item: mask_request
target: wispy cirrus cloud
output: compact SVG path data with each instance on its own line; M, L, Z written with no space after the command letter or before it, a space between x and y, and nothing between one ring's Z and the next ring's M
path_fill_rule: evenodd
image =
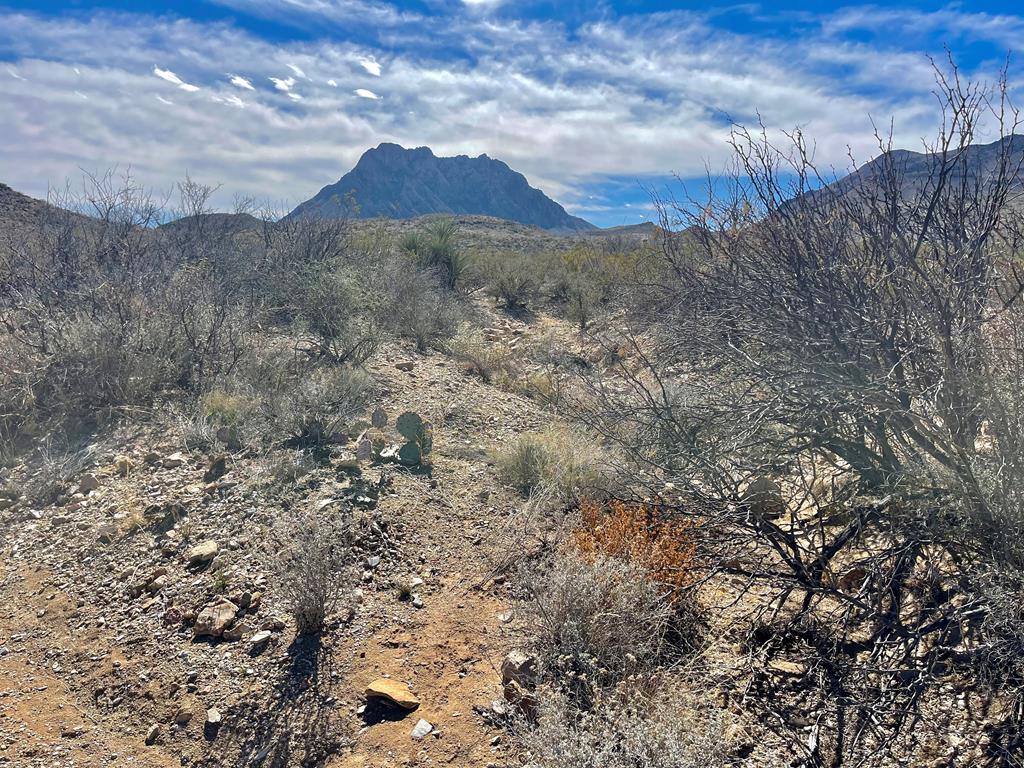
M250 80L239 75L231 75L229 81L233 85L239 88L247 90L255 90L255 89Z
M194 92L199 90L199 87L183 81L172 71L162 69L154 65L153 74L162 79L170 83L175 85L179 88L188 92Z
M825 167L845 168L849 149L862 160L874 154L870 120L894 118L898 143L913 149L936 124L932 75L925 51L902 47L899 40L866 40L854 31L870 20L853 9L804 19L800 39L723 30L712 15L688 12L601 18L570 29L564 23L531 21L474 12L438 20L359 0L220 0L224 5L269 17L288 15L311 25L343 21L362 11L384 20L381 45L337 34L272 41L228 24L110 13L58 18L0 12L0 55L14 76L1 78L0 167L8 184L37 195L83 168L131 165L144 183L165 188L189 170L203 168L204 181L221 183L225 201L235 193L303 200L347 171L364 150L383 141L430 146L439 154L489 154L524 172L531 182L576 209L609 222L617 206L623 216L640 216L640 184L676 173L685 178L723 167L730 153L725 141L732 122L763 121L773 134L798 126L817 139L817 160ZM975 30L996 50L1014 24L970 15ZM927 24L955 26L965 19L951 12ZM616 180L615 192L587 198L610 178ZM621 187L639 193L627 212ZM192 95L177 99L163 82Z
M380 77L382 70L382 65L372 56L366 56L360 58L358 63L366 72L376 77Z

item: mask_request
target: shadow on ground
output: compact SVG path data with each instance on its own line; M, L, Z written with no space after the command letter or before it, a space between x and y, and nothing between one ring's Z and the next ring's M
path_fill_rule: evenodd
M274 682L270 699L242 700L224 712L224 725L218 730L206 729L204 734L210 743L207 756L196 764L207 768L224 765L251 768L281 768L286 765L321 766L348 743L347 731L339 721L329 689L334 663L330 647L318 636L297 636L287 650L287 660L278 679Z

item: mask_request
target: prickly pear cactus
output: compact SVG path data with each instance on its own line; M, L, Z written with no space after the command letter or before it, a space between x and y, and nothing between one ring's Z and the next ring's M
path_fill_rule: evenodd
M402 463L415 466L427 463L427 456L432 448L432 431L429 424L424 421L419 415L413 412L405 412L395 421L399 433L408 441L399 448L399 459Z
M372 444L369 438L363 437L359 442L357 446L357 459L360 461L369 461L373 455L373 451Z
M416 440L419 436L424 428L424 423L421 417L416 413L409 411L400 415L396 421L396 427L401 435L410 441Z
M386 412L382 408L377 408L373 413L371 417L372 426L377 429L382 429L387 425L388 419Z

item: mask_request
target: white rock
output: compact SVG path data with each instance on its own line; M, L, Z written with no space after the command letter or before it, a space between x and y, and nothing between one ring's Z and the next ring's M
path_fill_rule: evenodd
M421 718L414 727L411 733L411 737L416 740L421 740L431 733L434 729L431 723Z

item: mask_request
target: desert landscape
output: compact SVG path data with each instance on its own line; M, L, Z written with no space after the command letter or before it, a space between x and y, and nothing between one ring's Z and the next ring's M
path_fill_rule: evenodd
M894 127L868 130L869 159L835 171L818 160L833 137L733 120L719 138L730 162L698 183L643 187L645 214L606 188L603 204L562 206L496 153L451 154L398 143L384 130L340 177L294 206L232 191L191 167L165 192L147 184L148 165L77 172L37 195L0 183L0 766L259 766L521 768L672 768L893 766L1010 768L1024 764L1024 151L1009 64L984 80L948 52L928 65L930 135L909 150ZM11 99L41 69L10 43ZM314 79L305 66L266 90L283 99ZM12 179L51 151L37 138L21 160L7 155ZM157 66L156 78L189 96L203 87ZM30 32L51 18L41 9L9 17ZM362 55L361 77L380 77L383 60ZM229 84L251 99L252 80L233 73ZM108 8L89 19L129 26ZM232 17L219 32L250 29ZM383 99L360 88L359 103Z

